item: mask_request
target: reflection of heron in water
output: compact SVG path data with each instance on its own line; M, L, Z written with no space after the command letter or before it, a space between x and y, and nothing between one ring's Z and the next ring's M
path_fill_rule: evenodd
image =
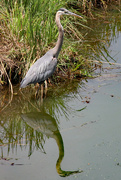
M64 155L64 146L62 137L60 133L55 119L49 115L45 113L37 112L35 113L31 113L23 114L21 115L23 120L26 121L27 124L35 130L42 133L47 136L52 138L55 139L56 142L58 146L59 150L59 157L56 163L56 169L59 175L63 177L69 176L69 175L77 173L81 173L83 171L76 170L78 171L65 171L61 169L61 163L63 159Z

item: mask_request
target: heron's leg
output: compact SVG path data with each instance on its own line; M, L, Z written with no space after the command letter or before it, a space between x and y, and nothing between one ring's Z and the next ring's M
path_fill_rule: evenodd
M44 89L43 84L41 84L41 103L43 103L43 91Z
M48 81L50 85L52 85L51 82L50 78L48 78Z
M43 84L39 85L41 86L41 98L43 98L43 91L44 89Z
M39 90L40 90L41 85L39 83L39 86L35 94L35 98L37 98Z
M47 80L45 80L45 97L47 93Z

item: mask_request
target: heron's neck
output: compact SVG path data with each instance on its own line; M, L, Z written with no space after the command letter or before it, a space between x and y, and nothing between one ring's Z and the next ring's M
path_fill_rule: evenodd
M60 22L60 16L57 11L56 16L56 23L58 27L59 33L58 39L55 47L54 48L54 54L56 58L57 58L61 49L63 43L63 39L64 33L63 28Z

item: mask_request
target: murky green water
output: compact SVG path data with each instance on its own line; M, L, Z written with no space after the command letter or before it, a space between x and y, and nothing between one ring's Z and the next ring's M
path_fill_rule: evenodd
M117 26L116 27L115 36L110 36L110 42L107 47L108 52L116 61L117 65L111 65L106 64L102 65L101 69L96 69L95 74L96 78L84 80L80 82L78 81L69 82L58 87L57 86L49 90L47 96L41 104L40 100L35 100L33 90L31 87L24 90L22 95L18 90L18 86L14 88L14 96L12 101L0 115L0 180L34 180L42 179L53 180L58 180L63 178L60 176L67 177L64 179L103 180L101 179L117 180L121 179L121 98L121 50L120 46L121 42L121 34ZM7 103L8 95L4 93L2 97ZM113 62L106 52L102 50L107 59ZM101 33L99 28L96 33ZM110 31L112 33L112 23Z

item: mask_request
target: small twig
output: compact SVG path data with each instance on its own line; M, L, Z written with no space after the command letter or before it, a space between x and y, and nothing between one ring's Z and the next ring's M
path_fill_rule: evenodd
M11 97L9 101L4 107L2 110L0 110L1 111L3 111L11 102L13 98L13 87L9 77L3 64L1 60L1 64L4 71L8 79L11 91Z

